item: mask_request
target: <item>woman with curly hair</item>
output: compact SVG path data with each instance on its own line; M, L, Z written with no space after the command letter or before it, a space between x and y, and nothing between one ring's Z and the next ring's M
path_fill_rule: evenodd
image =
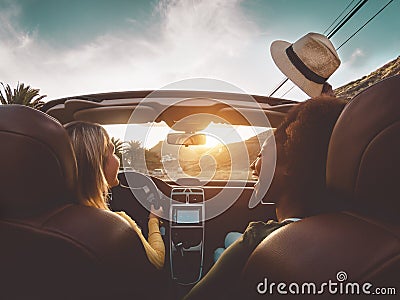
M278 127L270 138L275 138L276 150L276 165L273 179L264 199L268 202L276 203L276 211L277 221L271 220L264 222L250 222L244 233L236 236L236 240L223 252L211 269L201 281L194 286L185 299L235 299L236 292L235 288L239 285L238 279L247 260L253 251L261 241L274 231L292 222L299 221L304 218L326 212L334 211L340 208L333 206L326 191L325 182L326 163L329 141L335 124L346 103L346 100L325 96L321 96L306 101L295 106L288 113L282 124ZM258 157L251 167L259 178L255 188L265 185L265 168L260 165L272 166L274 144L267 139Z

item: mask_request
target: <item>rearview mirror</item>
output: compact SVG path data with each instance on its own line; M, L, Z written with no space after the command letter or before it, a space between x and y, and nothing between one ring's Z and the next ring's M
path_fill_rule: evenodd
M167 142L168 144L177 145L183 145L187 146L192 145L205 145L206 143L206 136L205 134L193 133L171 133L167 135Z

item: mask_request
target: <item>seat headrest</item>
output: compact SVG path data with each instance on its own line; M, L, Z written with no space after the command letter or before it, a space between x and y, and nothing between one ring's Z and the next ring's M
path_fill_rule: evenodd
M346 107L339 118L333 131L329 147L327 163L327 187L333 194L351 202L352 207L374 217L383 217L387 219L397 220L400 212L400 187L399 183L400 161L400 74L380 82L370 87L356 96Z
M67 133L63 126L50 116L37 110L22 105L0 105L0 112L0 213L1 217L10 217L31 215L66 202L73 202L77 200L75 196L77 177L77 169L75 156Z

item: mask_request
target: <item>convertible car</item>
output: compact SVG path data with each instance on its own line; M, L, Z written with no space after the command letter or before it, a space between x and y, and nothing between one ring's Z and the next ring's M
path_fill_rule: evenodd
M288 111L299 103L288 100L240 93L199 90L161 90L107 93L68 97L47 102L40 111L21 106L11 105L0 107L0 179L1 294L2 299L142 299L181 299L209 270L213 263L213 250L223 246L226 233L233 231L243 232L250 221L276 219L274 203L255 201L253 193L255 181L249 168L265 139L271 136ZM400 101L398 91L400 76L394 76L370 87L350 100L335 126L330 142L327 163L326 185L332 196L347 202L346 209L340 212L309 217L279 229L260 244L249 258L241 274L232 274L241 278L239 299L283 296L266 283L336 283L337 291L328 296L335 298L346 296L343 283L372 284L367 290L361 289L358 294L395 294L400 292L400 201L398 171L400 167ZM166 248L166 264L161 272L154 271L146 261L141 244L131 228L114 214L76 204L72 197L76 179L76 161L63 125L77 119L101 124L113 139L121 160L120 185L110 191L110 208L114 211L126 211L146 233L149 205L161 206L163 210L161 230ZM302 296L306 299L319 296L317 290Z

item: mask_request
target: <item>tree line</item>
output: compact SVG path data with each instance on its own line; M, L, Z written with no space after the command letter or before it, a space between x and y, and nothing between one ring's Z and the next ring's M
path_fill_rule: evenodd
M153 170L158 168L162 168L161 158L160 154L149 150L143 147L142 146L140 141L134 140L124 142L117 138L112 137L110 141L114 144L115 150L115 154L119 157L121 164L121 168L126 167L131 168L136 171L144 173L147 173L147 170Z

